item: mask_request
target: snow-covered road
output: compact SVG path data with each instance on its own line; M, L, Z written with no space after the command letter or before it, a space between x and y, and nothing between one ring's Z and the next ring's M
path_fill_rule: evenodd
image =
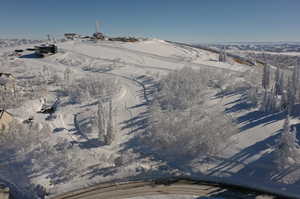
M228 185L218 185L218 184L189 180L180 180L173 182L168 182L166 183L153 180L155 181L140 181L121 183L108 183L97 185L79 190L59 195L50 199L76 199L119 199L142 198L149 196L155 198L169 198L166 196L176 196L175 198L195 198L220 198L246 198L250 199L261 198L274 198L266 195L266 193L258 191L254 193L252 190L249 190L238 187L232 187Z

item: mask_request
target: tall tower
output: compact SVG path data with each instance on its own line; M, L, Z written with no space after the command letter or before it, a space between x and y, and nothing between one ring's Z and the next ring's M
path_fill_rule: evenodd
M47 34L48 43L49 42L51 42L51 38L50 34Z
M100 32L100 23L97 19L96 24L96 31L93 35L93 37L97 39L104 40L105 39L104 35Z
M96 24L96 33L99 33L100 31L100 23L97 19Z

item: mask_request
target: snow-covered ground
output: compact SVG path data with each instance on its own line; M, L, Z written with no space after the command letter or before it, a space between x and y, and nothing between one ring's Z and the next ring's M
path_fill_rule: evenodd
M8 110L21 121L33 117L35 123L49 126L53 132L48 139L55 143L62 139L77 146L73 151L80 163L71 177L59 180L65 176L58 176L52 175L57 171L34 173L30 176L30 181L36 184L41 184L52 193L60 193L88 186L96 183L115 180L141 178L149 175L158 176L164 173L162 169L165 162L144 155L142 150L138 153L131 148L134 144L135 136L143 130L135 127L134 122L143 122L147 109L145 104L149 99L146 89L152 81L156 81L171 71L189 66L195 69L203 68L222 69L238 72L246 72L252 70L249 66L233 63L222 63L218 61L218 54L199 49L181 46L156 39L132 43L128 43L105 41L100 41L96 43L89 41L71 41L58 43L59 53L42 59L36 58L28 53L19 58L8 57L7 52L12 48L1 49L0 72L8 72L14 74L18 80L28 76L36 76L42 72L43 77L48 72L63 80L66 69L71 71L71 82L76 82L80 79L87 79L100 80L113 79L119 86L114 93L112 99L116 137L110 146L97 142L97 131L93 128L87 131L97 111L97 97L87 97L79 103L68 103L65 97L57 96L56 91L60 85L51 84L47 86L47 90L43 96L24 102L21 106ZM216 177L223 177L233 182L239 182L256 186L252 184L257 181L257 185L274 188L290 189L287 185L270 178L281 179L272 173L273 166L267 156L273 151L269 147L282 127L283 121L280 115L262 116L250 109L244 110L240 94L234 94L219 98L212 98L208 104L220 104L226 113L235 118L239 119L240 132L232 137L232 144L224 151L225 155L218 163L200 163L196 161L192 162L189 169L179 171L187 175L191 173ZM38 113L45 104L52 104L60 97L55 119L46 120L47 115ZM296 186L289 191L299 192ZM118 166L118 160L122 156L122 164ZM277 175L297 175L291 171L291 173ZM197 197L183 196L180 198L195 198ZM298 119L293 119L292 123L298 123ZM294 184L300 178L295 178ZM72 174L63 173L67 176Z

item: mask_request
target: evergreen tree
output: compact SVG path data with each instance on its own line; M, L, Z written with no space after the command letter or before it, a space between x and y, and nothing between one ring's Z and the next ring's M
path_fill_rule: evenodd
M280 138L277 142L278 142L275 150L276 158L276 162L279 168L285 168L294 164L298 162L299 160L299 146L298 141L296 137L296 128L294 128L292 132L290 129L290 120L288 115L284 122L283 130L282 130Z

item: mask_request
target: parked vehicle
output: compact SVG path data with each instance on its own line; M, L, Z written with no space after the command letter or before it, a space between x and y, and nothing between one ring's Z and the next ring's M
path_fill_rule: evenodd
M51 55L57 53L57 46L53 44L44 44L40 46L35 46L35 52L38 56L43 57L48 56L46 55Z

